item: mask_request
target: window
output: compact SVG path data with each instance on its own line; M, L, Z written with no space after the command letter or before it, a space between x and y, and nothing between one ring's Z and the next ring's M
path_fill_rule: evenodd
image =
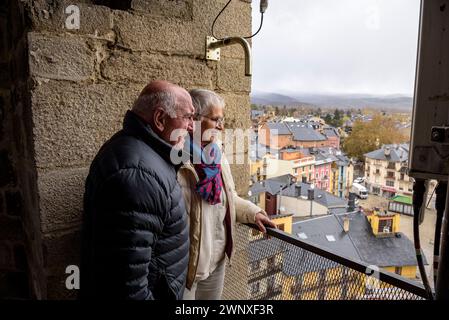
M399 275L401 275L402 271L402 268L400 267L395 267L395 273Z
M378 169L377 168L375 173L377 174L380 174L380 170Z
M391 233L392 231L392 219L381 219L383 220L379 220L379 224L378 231L380 233Z
M386 185L392 187L394 187L394 181L392 181L388 180L387 182L386 180Z
M274 276L270 276L267 280L267 291L272 291L274 290L275 280Z
M251 271L257 271L260 267L260 261L255 261L251 263Z
M401 173L400 176L400 180L404 180L404 173Z
M278 229L284 231L285 231L285 224L281 224L277 225Z
M403 187L399 187L399 190L403 191L404 190Z
M253 295L258 293L260 289L260 286L259 282L254 282L256 283L252 283L251 286L251 294L253 294Z
M272 256L268 258L268 265L269 267L273 267L275 264L275 260L276 262L275 256Z

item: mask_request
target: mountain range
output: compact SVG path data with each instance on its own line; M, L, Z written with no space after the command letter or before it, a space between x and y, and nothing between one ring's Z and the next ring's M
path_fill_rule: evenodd
M405 95L378 95L356 94L285 94L261 92L253 92L251 95L251 103L259 105L266 105L294 107L299 106L314 107L336 107L344 109L353 108L371 108L392 110L411 111L413 103L413 98Z

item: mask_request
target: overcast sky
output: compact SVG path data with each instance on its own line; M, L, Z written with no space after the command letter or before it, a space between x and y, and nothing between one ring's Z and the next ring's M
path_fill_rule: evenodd
M273 92L330 93L413 94L419 21L420 0L270 0L268 8L264 15L264 23L261 32L253 38L253 67L252 92ZM253 0L253 30L257 30L260 21L259 0Z

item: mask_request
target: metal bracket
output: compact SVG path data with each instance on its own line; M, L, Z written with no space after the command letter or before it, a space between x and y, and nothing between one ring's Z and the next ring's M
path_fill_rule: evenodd
M211 36L207 36L206 39L206 59L209 60L219 61L220 59L220 48L212 49L210 49L210 44L218 42L219 40Z
M445 144L448 144L449 142L449 127L445 126L432 126L431 131L431 141L434 142Z

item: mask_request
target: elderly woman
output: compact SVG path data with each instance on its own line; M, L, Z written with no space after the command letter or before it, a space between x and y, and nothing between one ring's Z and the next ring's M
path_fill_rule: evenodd
M182 188L190 223L190 254L186 287L183 299L190 300L220 299L222 294L225 271L226 255L231 262L235 246L233 242L236 222L245 223L256 223L262 232L266 232L264 224L275 227L274 223L270 221L263 210L254 204L239 197L236 192L229 165L218 146L217 134L224 129L224 100L211 90L195 89L190 92L195 109L197 125L186 144L191 158L178 172L178 180ZM194 141L193 137L201 136L201 141Z

